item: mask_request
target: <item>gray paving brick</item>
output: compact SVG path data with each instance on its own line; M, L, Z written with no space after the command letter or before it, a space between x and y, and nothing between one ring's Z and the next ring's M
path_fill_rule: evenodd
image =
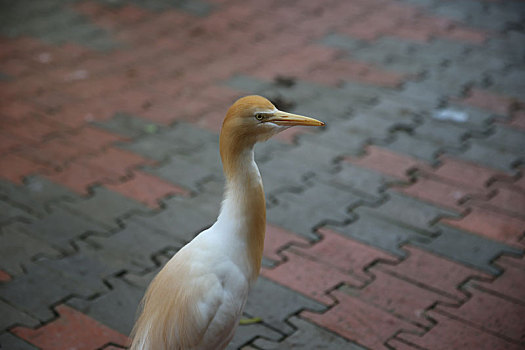
M15 326L22 325L30 327L34 327L40 323L36 319L15 308L11 305L1 300L0 301L0 313L2 316L0 319L0 328L3 330ZM2 344L0 341L0 349Z
M351 54L356 51L362 48L366 44L359 40L345 36L333 33L326 35L321 41L320 39L320 43L327 46L345 50Z
M493 113L480 109L457 103L451 102L446 107L437 109L431 112L433 119L441 119L439 114L452 112L453 113L461 113L465 115L466 120L462 121L454 121L450 119L446 119L447 122L453 124L465 127L474 132L479 134L487 131L490 125L494 120L496 118L500 118Z
M517 66L510 67L504 71L493 72L495 73L490 72L491 90L496 91L505 95L512 96L519 98L525 95L525 71L523 65L515 65ZM525 50L524 52L522 61L525 58ZM525 36L521 39L525 40Z
M51 309L51 306L63 300L67 297L74 295L78 295L87 298L97 293L104 292L106 289L101 280L95 279L96 285L91 287L87 281L83 278L87 277L92 281L93 272L89 271L91 265L83 266L76 266L80 269L83 269L88 276L76 275L60 270L63 266L54 266L59 268L57 269L46 265L42 260L37 263L32 263L27 266L27 273L16 278L6 284L0 285L0 298L8 302L17 309L41 321L47 321L54 318L54 313ZM78 259L69 259L67 263L79 263Z
M342 94L324 93L315 99L303 101L297 104L291 111L291 112L302 115L311 116L322 120L326 123L329 124L333 122L337 122L342 119L348 116L353 107L355 107L354 101L347 99Z
M28 224L18 224L21 230L26 232L37 240L47 242L52 246L60 251L71 252L72 250L71 243L82 236L89 232L104 232L111 226L100 224L81 215L64 208L54 207L52 212L38 220L34 220Z
M412 227L417 230L422 230L435 233L436 229L431 226L441 217L457 217L458 213L423 202L415 198L406 196L390 190L386 192L389 198L382 204L374 208L370 207L361 207L356 209L355 213L360 216L364 212L396 222L404 226Z
M324 139L325 132L318 135L306 135L301 140L301 147L294 147L290 150L285 149L274 153L269 161L258 164L262 176L265 192L270 195L281 190L292 187L301 187L305 175L314 173L316 169L325 169L330 167L333 161L339 154L344 154L344 150L338 149L327 148L321 139Z
M464 140L469 137L470 133L468 129L460 125L445 121L441 121L433 119L430 117L426 117L421 125L417 126L412 134L419 138L431 141L439 148L452 148L461 149Z
M226 85L235 89L239 90L244 91L250 94L260 94L264 91L268 89L271 84L262 80L258 79L245 75L235 75L225 82Z
M485 139L483 141L497 149L500 152L508 153L512 153L517 156L524 157L525 155L525 132L519 129L510 127L500 124L495 124L493 127L493 132Z
M122 143L118 146L120 147L142 155L149 158L161 161L179 154L186 155L202 150L211 144L217 146L218 140L218 136L203 129L184 122L180 122L173 127L160 129L154 134L146 134L130 142Z
M295 314L304 309L314 310L319 312L323 311L327 308L321 304L292 291L263 277L259 277L256 283L251 291L245 308L245 312L253 317L258 317L262 318L263 322L287 334L291 334L294 330L286 321L290 316Z
M145 288L138 287L129 283L122 279L113 277L106 280L111 290L94 299L88 300L78 298L74 298L67 301L67 304L107 326L123 334L130 334L132 328L136 317L136 313L141 299L145 292Z
M333 186L338 187L357 194L361 197L368 201L377 201L384 197L382 193L388 184L396 183L400 180L380 173L356 166L348 162L341 162L338 171L331 173L321 173L318 177L322 180Z
M309 239L315 239L316 237L313 233L314 228L318 225L326 221L341 222L348 219L347 211L349 207L354 206L363 201L364 198L354 193L319 182L312 181L314 184L306 186L300 193L285 192L276 196L278 204L269 208L267 212L267 217L269 221L292 232L299 234Z
M254 343L258 349L270 350L279 349L296 349L315 350L319 349L328 350L338 350L342 349L355 350L364 350L366 349L337 335L322 328L316 326L307 321L296 316L292 316L289 321L296 329L294 333L283 340L279 342L274 342L264 339L257 339Z
M6 181L0 180L0 196L8 197L10 202L30 213L41 216L46 214L50 203L66 199L71 200L78 199L78 196L64 187L38 176L26 177L24 185L16 185Z
M394 140L388 144L388 149L395 152L408 155L426 162L431 163L435 162L437 156L443 151L435 143L430 140L409 135L405 132L401 131L394 133Z
M160 130L160 126L150 121L125 113L119 113L121 112L115 114L112 118L106 120L93 122L93 124L100 128L104 129L113 133L121 135L125 137L134 138L146 134L157 134Z
M243 349L243 345L251 341L257 337L262 337L266 339L277 340L281 338L282 334L276 331L261 323L254 323L256 324L244 325L239 325L230 344L225 348L228 350L232 350Z
M501 273L501 269L491 263L503 253L514 254L521 254L522 250L473 234L443 225L439 225L440 235L428 242L413 242L413 244L437 254L492 274L497 274Z
M206 142L202 148L191 153L185 154L177 154L172 156L163 164L157 167L145 167L146 171L166 180L177 184L193 191L198 191L198 185L204 180L211 177L222 179L222 166L218 149L218 141L214 142Z
M35 218L27 212L21 208L14 206L13 203L9 202L7 198L0 198L0 225L6 224L10 222L21 220L28 221Z
M334 230L352 238L399 256L405 256L406 252L399 247L408 242L429 242L433 234L425 230L420 230L411 226L404 225L387 217L379 216L375 215L364 207L360 207L356 212L358 216L357 220L345 226L327 226Z
M11 350L37 350L39 349L30 344L15 336L10 333L2 333L4 334L0 334L0 349Z
M120 270L134 270L141 271L153 265L152 257L158 252L169 247L173 249L178 249L184 244L176 235L177 230L173 222L171 231L162 231L158 229L130 221L126 221L124 228L106 237L102 237L94 235L86 238L85 241L93 246L94 250L90 254L96 254L97 258L103 259L105 263L113 268L116 272Z
M470 139L468 142L468 148L463 152L455 155L455 157L483 165L492 168L504 171L504 172L511 173L515 172L514 165L520 158L520 156L513 153L506 152L500 148L489 143L482 139Z
M287 104L293 104L313 98L319 95L322 88L315 84L303 81L295 80L292 86L284 86L281 84L275 83L261 91L261 95L265 96L275 104L279 101L283 101ZM284 108L281 106L276 105L276 107L282 110L289 110L289 108Z
M13 276L22 274L24 270L24 266L34 258L44 256L58 257L61 253L52 247L44 240L40 240L33 237L24 231L22 227L17 222L0 228L0 268Z
M69 203L61 203L59 207L68 210L78 216L81 216L104 227L116 227L118 220L133 213L142 212L147 212L150 210L140 203L127 198L115 192L110 191L103 187L96 187L94 191L93 195L89 198ZM58 210L53 208L53 211Z
M218 215L222 198L223 183L218 182L210 182L204 187L202 192L194 197L188 198L174 197L170 198L165 201L166 208L160 212L153 215L135 215L129 218L126 222L137 223L145 227L144 229L153 228L160 231L169 233L169 237L173 237L173 240L188 242L198 233L212 225L215 221Z

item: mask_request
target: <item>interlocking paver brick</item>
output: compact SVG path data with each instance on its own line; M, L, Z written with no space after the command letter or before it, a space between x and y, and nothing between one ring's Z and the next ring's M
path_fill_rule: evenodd
M478 329L467 324L448 317L438 312L433 312L428 315L438 322L430 331L421 336L406 332L396 336L397 337L420 348L430 348L438 350L444 349L461 348L465 349L470 348L491 350L492 349L520 349L522 346Z
M367 281L371 279L370 274L365 273L365 269L378 260L391 262L392 263L397 261L395 256L348 238L334 231L324 228L317 230L322 236L321 240L310 247L291 247L290 250L317 262L331 266L341 271L352 275L357 278Z
M523 342L525 331L523 323L521 321L525 313L525 306L508 300L507 299L474 289L468 289L472 294L470 299L458 308L448 307L439 304L436 311L484 330L487 330L518 342Z
M11 332L42 349L69 349L73 347L77 349L89 349L98 348L106 344L111 343L122 345L126 345L129 341L127 337L105 326L77 311L65 305L60 305L56 307L59 318L53 322L35 329L31 329L22 327L17 327L11 330Z
M262 318L263 322L277 329L286 334L291 334L294 330L287 322L288 317L304 309L312 310L320 312L325 310L325 306L317 301L313 299L306 297L276 283L269 279L262 277L257 282L252 290L246 305L245 312L253 316Z
M460 219L444 219L440 222L467 231L473 232L491 239L503 242L511 245L516 244L522 239L525 225L525 220L523 219L511 216L493 209L474 205L472 202L469 214Z
M356 194L349 192L321 183L316 183L297 193L291 192L278 194L276 197L278 204L269 208L267 214L268 220L290 231L311 239L317 238L313 233L313 229L318 225L327 221L332 221L341 222L348 218L346 212L346 208L357 205L363 199ZM304 210L306 208L297 209L296 202L312 203L310 209ZM330 213L324 211L320 211L319 208L324 208L330 210Z
M50 170L45 166L20 155L14 154L9 154L0 156L0 168L3 169L2 172L1 177L10 181L17 184L22 184L22 178L29 175L37 173L42 173Z
M492 274L497 274L502 271L492 264L493 260L504 253L519 254L521 250L512 246L483 237L479 235L460 230L444 225L439 226L440 235L426 242L421 242L411 241L412 244L430 251L434 253L473 267Z
M3 329L7 329L13 326L18 325L25 325L31 327L37 326L40 323L36 319L23 312L9 304L1 300L0 301L0 310L2 314L2 319L0 325ZM0 345L4 344L0 342Z
M294 316L289 319L289 321L296 330L293 334L287 337L283 340L279 342L272 342L265 339L258 339L253 343L259 348L269 350L280 349L284 348L317 349L335 350L344 348L350 350L363 350L363 348L355 343L349 341L313 324L298 317Z
M309 242L301 236L297 235L278 226L267 223L266 227L266 231L264 245L264 250L263 255L267 258L276 261L283 260L279 253L283 250L287 248L291 245L295 245L304 246L309 244Z
M458 300L463 300L467 298L466 294L458 289L461 285L474 276L477 278L487 278L491 276L458 263L448 260L441 256L434 254L413 246L406 245L402 248L410 254L403 260L397 264L378 264L371 270L372 274L375 269L379 269L417 285L443 294L450 298Z
M485 290L497 295L499 295L507 299L511 299L522 302L525 301L525 295L523 294L523 290L525 283L525 269L519 267L519 265L513 265L519 260L523 266L523 258L519 259L515 257L510 257L502 256L497 260L496 264L504 269L502 274L492 281L473 281L472 283L476 289Z
M455 300L432 290L426 289L419 285L386 273L378 269L373 268L368 271L373 273L375 277L374 282L361 289L346 288L342 289L352 295L366 302L376 306L391 314L422 327L428 327L432 326L432 322L424 317L424 311L431 307L435 302L444 303L450 303Z
M60 206L80 216L85 217L94 222L107 227L114 227L119 219L132 213L149 211L145 205L129 199L117 193L108 190L102 187L98 187L94 191L93 195L88 198L73 202L65 202L60 204Z
M394 190L409 196L447 208L461 212L465 209L459 204L465 197L473 194L460 187L437 181L423 177L419 177L415 183L406 187L395 187Z
M134 215L129 218L130 222L138 223L147 229L155 228L160 231L168 232L179 240L186 242L190 241L193 237L204 229L212 225L215 221L219 212L223 186L222 184L215 182L207 183L202 194L190 198L176 197L172 197L164 201L166 208L160 212L153 215Z
M330 305L334 303L334 299L326 295L330 290L344 282L353 285L361 285L362 281L351 275L335 270L330 266L315 261L296 253L291 252L282 254L287 258L287 261L272 269L263 269L261 275L315 300L325 305Z
M61 207L56 207L47 215L38 220L32 220L32 222L27 224L18 224L16 229L29 234L35 239L50 243L51 246L62 251L72 251L71 243L76 239L89 232L103 232L111 226L88 219L81 213L76 213Z
M92 300L87 300L79 298L75 298L68 300L67 305L72 307L99 322L122 334L129 334L132 328L136 315L136 309L144 293L144 288L140 288L125 281L119 278L111 278L106 281L111 286L111 290Z
M8 349L29 350L35 350L39 349L35 347L10 333L4 333L0 335L0 345Z
M25 232L21 226L16 223L0 227L0 254L2 258L0 262L0 267L6 274L15 275L23 273L25 264L36 257L47 256L58 256L59 252L55 249L44 239L38 239Z
M152 176L140 171L134 171L131 179L124 182L112 184L106 184L105 186L109 189L116 192L145 204L154 209L159 207L159 201L163 198L169 195L178 195L187 196L189 195L189 191Z
M408 171L418 168L426 168L425 164L417 159L400 153L391 152L390 150L375 146L370 146L366 148L366 154L361 157L349 157L344 159L355 165L377 171L386 175L394 177L394 178L407 179L407 175Z
M306 311L302 312L300 316L307 319L344 337L368 348L379 349L388 349L384 344L393 334L400 330L408 330L414 332L421 332L422 329L390 314L357 298L348 295L339 291L331 293L340 302L323 314L319 314Z
M169 247L178 248L182 245L181 240L177 235L176 230L165 231L131 222L126 222L124 228L106 237L93 235L86 238L86 242L91 245L94 249L87 249L86 254L88 252L97 259L101 259L114 272L118 272L122 270L136 270L141 271L153 265L152 257L157 253Z
M441 164L437 168L426 172L431 176L436 177L441 181L456 184L464 188L470 188L469 191L481 191L487 187L490 181L494 178L503 176L505 174L495 169L485 167L475 163L462 160L448 155L440 157Z

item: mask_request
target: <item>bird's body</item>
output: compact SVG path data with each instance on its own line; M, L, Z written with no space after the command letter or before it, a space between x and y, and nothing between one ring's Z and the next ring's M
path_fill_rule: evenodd
M175 255L158 274L150 285L143 300L143 310L133 330L132 350L224 349L232 338L242 313L251 286L255 281L259 273L263 251L266 216L264 191L260 174L254 159L253 147L256 142L264 140L291 125L323 125L319 121L278 111L268 100L258 96L249 96L237 101L229 110L221 129L220 148L226 180L225 195L217 221L208 229L202 232Z

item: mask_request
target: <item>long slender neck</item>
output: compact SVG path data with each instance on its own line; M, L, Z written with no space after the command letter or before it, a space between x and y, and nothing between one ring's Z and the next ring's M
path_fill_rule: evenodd
M245 255L250 266L250 276L255 279L259 273L264 245L264 240L266 220L266 211L264 191L260 174L254 159L253 145L241 145L230 140L224 140L221 134L221 154L226 182L226 187L224 199L218 221L232 230L242 249L241 254Z

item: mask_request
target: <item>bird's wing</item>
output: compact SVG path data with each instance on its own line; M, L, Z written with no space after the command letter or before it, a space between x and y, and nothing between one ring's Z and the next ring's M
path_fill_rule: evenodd
M142 302L142 312L132 332L133 342L130 350L163 349L190 349L198 347L215 316L223 301L223 291L221 283L215 275L199 270L198 264L195 263L190 250L181 251L171 259L150 284Z

